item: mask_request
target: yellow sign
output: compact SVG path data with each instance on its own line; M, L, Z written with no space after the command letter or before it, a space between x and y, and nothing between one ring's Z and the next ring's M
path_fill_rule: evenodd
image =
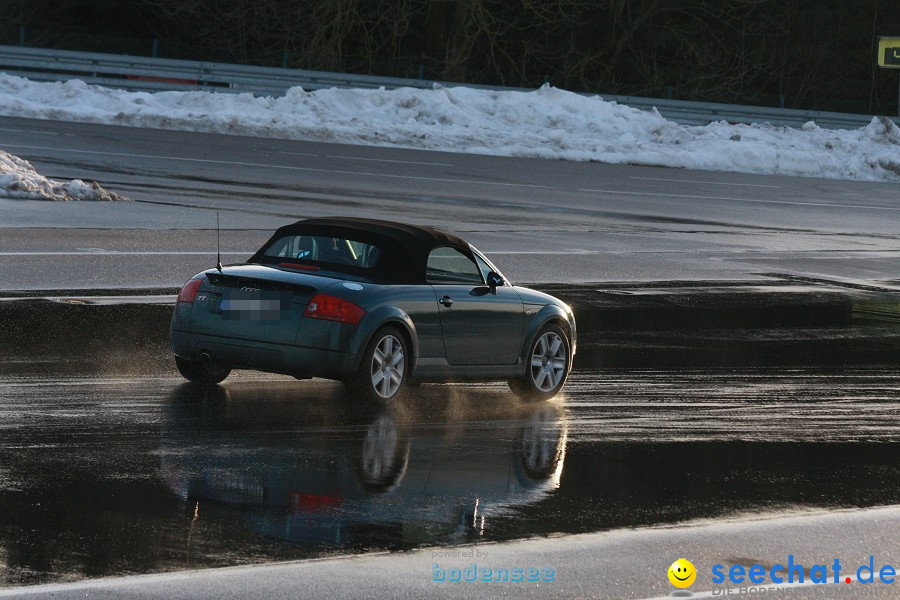
M893 68L900 69L900 37L879 37L878 42L878 56L877 54L878 65L884 68Z

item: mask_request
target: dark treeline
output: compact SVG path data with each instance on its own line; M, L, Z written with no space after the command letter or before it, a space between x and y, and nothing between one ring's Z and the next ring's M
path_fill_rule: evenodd
M546 82L570 90L833 110L894 114L897 106L898 72L879 69L875 63L877 35L900 35L900 2L895 0L231 0L0 0L0 20L4 43L137 54L234 62L530 87Z

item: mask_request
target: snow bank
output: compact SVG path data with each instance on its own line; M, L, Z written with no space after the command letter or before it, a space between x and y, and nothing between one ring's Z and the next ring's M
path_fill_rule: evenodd
M66 182L62 182L49 179L37 173L30 163L20 158L0 150L0 197L39 200L127 200L126 197L110 192L100 187L96 181L89 184L77 179Z
M40 83L0 73L0 114L17 116L309 140L404 147L487 154L665 166L698 169L868 180L900 181L900 130L891 120L875 118L868 126L854 130L825 130L810 122L800 128L716 123L701 127L680 125L664 119L660 115L545 86L533 92L491 91L460 87L423 90L404 88L393 90L331 89L308 92L296 87L277 98L237 94L201 92L127 92L89 85L77 80L60 83Z

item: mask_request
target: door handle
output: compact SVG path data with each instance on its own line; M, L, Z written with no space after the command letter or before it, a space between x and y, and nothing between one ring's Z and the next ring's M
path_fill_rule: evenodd
M454 301L449 296L445 295L439 301L440 304L446 307L450 307L453 303Z

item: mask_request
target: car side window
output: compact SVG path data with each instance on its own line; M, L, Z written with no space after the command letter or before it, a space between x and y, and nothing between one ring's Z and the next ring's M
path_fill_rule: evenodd
M488 274L493 270L487 263L478 256L478 254L474 254L475 259L481 271L484 281L487 281Z
M481 271L476 263L468 256L453 247L440 247L432 250L428 258L426 269L426 278L428 283L439 284L454 284L459 283L477 285L484 285Z

